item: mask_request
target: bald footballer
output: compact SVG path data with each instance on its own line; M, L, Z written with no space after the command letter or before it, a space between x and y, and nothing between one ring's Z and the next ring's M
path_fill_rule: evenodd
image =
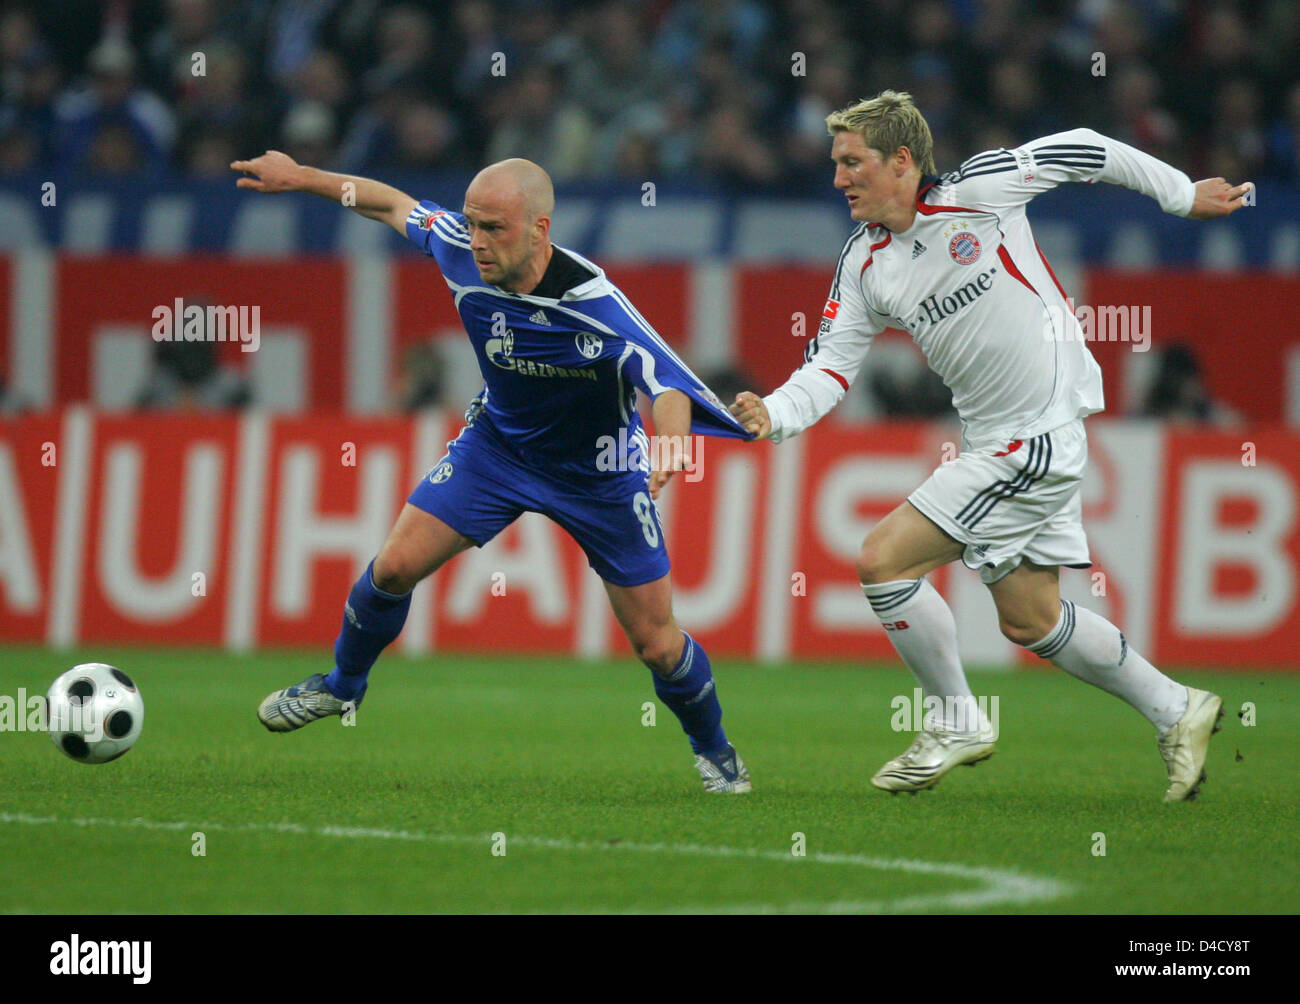
M332 670L270 695L260 705L258 717L270 731L288 732L361 703L374 661L402 630L414 586L464 549L485 544L526 511L543 513L580 544L637 656L651 669L656 695L677 715L689 740L705 790L742 794L752 788L748 773L721 726L721 709L707 653L674 620L667 552L655 500L674 472L685 467L692 432L748 439L749 435L594 263L549 241L555 194L547 172L527 159L510 159L486 167L470 182L460 211L416 199L379 181L319 171L273 150L253 160L233 162L239 186L262 192L304 191L329 199L396 229L436 261L476 353L485 387L469 406L465 426L408 499L384 545L347 597ZM650 395L657 440L670 448L652 451L637 410L638 392ZM609 442L630 446L610 464Z

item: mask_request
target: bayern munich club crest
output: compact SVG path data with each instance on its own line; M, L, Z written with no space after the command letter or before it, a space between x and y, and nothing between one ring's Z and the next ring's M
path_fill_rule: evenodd
M579 352L587 359L594 359L599 356L603 348L603 340L599 335L588 332L584 332L575 335L575 343Z
M953 236L949 245L949 253L953 260L959 264L964 265L971 264L979 258L981 251L980 242L974 234L968 231L961 231Z

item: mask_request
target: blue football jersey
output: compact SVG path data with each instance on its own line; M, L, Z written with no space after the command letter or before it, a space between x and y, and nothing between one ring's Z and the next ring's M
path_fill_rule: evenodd
M654 397L668 389L680 390L692 399L692 432L746 439L753 438L645 320L599 267L569 249L555 247L591 274L556 298L510 292L484 283L474 262L464 216L424 199L406 220L407 237L437 261L477 357L485 387L467 413L475 424L484 423L523 458L541 466L572 474L594 474L601 470L599 459L605 444L645 441L636 405L638 389Z

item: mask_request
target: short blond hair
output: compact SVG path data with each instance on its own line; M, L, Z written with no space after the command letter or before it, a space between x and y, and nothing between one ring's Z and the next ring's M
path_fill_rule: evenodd
M840 132L854 132L861 136L867 146L878 151L887 159L901 147L907 147L922 176L936 174L933 150L933 140L928 124L913 102L910 93L885 90L873 98L865 99L827 115L826 122L828 131L832 136Z

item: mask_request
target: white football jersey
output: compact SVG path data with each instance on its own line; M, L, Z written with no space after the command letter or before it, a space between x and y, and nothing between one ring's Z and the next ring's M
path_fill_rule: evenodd
M1104 181L1120 184L1156 198L1164 211L1186 217L1194 203L1194 185L1187 175L1134 148L1084 128L1041 138L1013 150L994 150L969 158L957 171L921 182L913 224L897 234L876 223L860 224L844 245L817 335L807 346L804 363L783 385L765 398L776 442L798 433L826 415L844 397L876 335L888 326L908 331L950 391L962 422L965 449L1031 438L1103 409L1102 376L1064 292L1033 238L1024 208L1034 196L1067 181Z

